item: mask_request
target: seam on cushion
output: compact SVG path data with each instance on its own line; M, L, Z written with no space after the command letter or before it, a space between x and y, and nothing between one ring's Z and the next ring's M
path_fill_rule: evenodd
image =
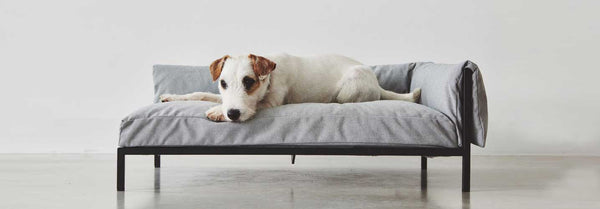
M288 143L271 143L267 144L263 143L259 144L250 144L222 145L218 144L210 145L175 145L178 146L253 146L276 145L284 145L288 146L299 145L314 145L318 146L320 144L327 144L340 145L344 143L348 145L362 144L363 145L377 145L384 146L396 144L396 145L411 146L422 146L439 147L448 148L440 145L420 144L414 144L392 143L386 142L382 143L362 142L290 142ZM382 138L362 138L359 140L380 139ZM402 139L400 138L389 138L389 140ZM159 145L149 145L152 146L164 146L164 143ZM455 148L459 147L457 143ZM143 147L143 145L137 147ZM167 146L173 146L172 144ZM422 140L423 138L418 139Z
M422 145L435 146L441 146L439 145L417 144L412 144L394 143L384 142L380 143L364 142L289 142L287 143L275 143L263 144L265 143L259 144L249 144L227 145L221 145L217 144L213 145L179 145L182 146L234 146L255 145L279 145L300 144L339 144L343 143L354 144L382 144L380 145L389 144L394 144L409 145L409 146L413 145L424 146ZM370 140L381 140L382 138L360 138L359 141ZM384 138L386 140L401 140L405 138L403 138ZM422 141L425 139L429 139L427 138L420 138L418 140ZM160 145L152 145L155 146L164 146L164 144ZM317 141L320 139L311 139ZM458 143L454 143L458 146L459 148ZM435 141L440 142L439 140L435 140ZM299 139L302 140L304 139Z
M287 145L291 144L306 145L311 145L313 144L318 146L318 144L334 144L332 145L338 144L342 145L343 144L348 144L348 145L352 144L356 144L369 145L369 144L373 145L377 145L384 146L396 144L398 145L409 146L421 146L436 147L440 147L447 148L447 147L439 145L419 144L413 144L393 143L382 143L362 142L312 142L302 142L298 143L294 142L295 143L285 143L271 144L274 145ZM380 138L363 138L366 139L382 139ZM457 146L458 148L458 144L456 144ZM396 139L398 138L393 138ZM269 144L264 144L267 145Z
M206 119L206 117L202 116L154 116L150 117L136 118L125 120L124 119L122 123L132 121L143 119L164 118L199 118ZM398 117L378 116L370 116L368 117L383 118L392 118L396 119L401 118L407 118L426 119L439 121L440 119L444 120L449 121L453 124L447 117L429 118L419 117L409 117L411 116L405 117ZM277 118L289 117L292 118L312 118L310 117L286 116L269 116L271 117L267 117L253 118L252 120L260 119ZM356 116L355 117L342 115L326 115L328 116L332 116L340 118L341 117L364 118Z
M360 140L383 140L391 140L406 139L404 138L389 138L373 137L371 138L367 137L364 137L359 139ZM432 139L430 138L420 138L417 140L422 141L425 139ZM316 142L319 143L340 143L338 142ZM365 143L367 144L372 142L350 142L353 143ZM458 141L456 141L456 145L459 146L458 143ZM316 143L314 142L305 142L308 143ZM300 139L298 140L302 140L304 139ZM380 143L383 144L385 143ZM296 139L298 139L297 137ZM436 139L435 141L437 141ZM301 143L303 143L302 141Z
M194 146L207 147L223 146L240 147L244 147L246 146L250 147L255 146L272 146L276 147L281 146L315 146L317 147L322 146L326 146L339 147L342 149L347 146L352 146L356 144L332 144L320 145L320 143L310 144L291 143L287 144L277 143L279 144L257 144L225 145L166 145L162 144L158 145L146 145L126 146L123 147L158 147L162 146L177 147L190 147ZM383 148L388 147L395 147L418 148L422 147L435 148L460 148L460 146L443 146L439 145L417 144L413 144L391 143L380 143L382 144L374 143L367 143L361 144L355 143L359 145L374 146L376 150L379 147Z
M280 146L285 145L283 146L305 145L303 146L310 145L321 146L320 144L332 145L333 146L337 145L342 146L349 146L358 144L361 145L366 145L381 146L383 147L391 145L414 146L428 147L451 148L458 148L458 146L454 147L448 147L439 145L421 144L414 144L392 143L381 143L359 142L349 142L345 143L341 142L315 142L297 143L293 142L295 143L283 143L261 144L252 144L230 145L177 145L180 146ZM151 145L154 146L165 146L163 145Z

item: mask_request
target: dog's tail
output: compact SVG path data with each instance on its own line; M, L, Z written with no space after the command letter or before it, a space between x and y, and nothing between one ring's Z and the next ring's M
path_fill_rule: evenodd
M414 89L412 93L399 94L391 91L385 90L381 88L380 92L381 94L381 100L399 100L411 102L418 102L421 94L421 89L419 88Z

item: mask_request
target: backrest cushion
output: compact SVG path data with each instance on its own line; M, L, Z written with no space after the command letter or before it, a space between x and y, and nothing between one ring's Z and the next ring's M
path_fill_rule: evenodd
M155 65L153 68L154 92L154 102L156 103L160 102L159 96L163 94L184 94L196 92L206 92L219 93L216 83L212 81L211 75L207 66L192 66L170 65Z
M209 70L207 66L193 66L171 65L155 65L153 68L154 92L155 92L154 99L155 104L159 102L159 96L163 94L185 94L195 92L204 92L219 93L216 82L213 82ZM411 73L415 63L410 63L406 64L384 65L371 66L378 79L380 86L387 90L390 90L399 93L407 93L410 89Z
M411 82L412 72L415 66L415 63L408 63L406 64L378 65L372 66L372 68L377 77L378 80L381 87L387 90L393 91L397 93L406 93L410 92L410 86Z

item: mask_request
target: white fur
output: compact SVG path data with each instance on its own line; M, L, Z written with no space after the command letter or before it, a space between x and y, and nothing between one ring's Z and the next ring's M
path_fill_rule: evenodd
M200 92L184 95L161 95L161 102L176 101L199 100L222 103L223 104L210 109L206 113L208 118L215 121L232 121L225 115L229 109L239 109L241 113L240 121L248 120L260 109L295 103L333 103L363 102L384 99L402 100L416 103L420 95L420 88L408 94L399 94L382 89L379 85L376 77L370 68L348 57L337 55L329 55L301 57L283 54L264 57L276 63L276 68L268 75L260 77L261 87L248 96L241 81L244 77L254 75L250 60L247 55L230 57L226 60L218 80L226 80L228 88L224 90L219 83L220 96L215 94Z

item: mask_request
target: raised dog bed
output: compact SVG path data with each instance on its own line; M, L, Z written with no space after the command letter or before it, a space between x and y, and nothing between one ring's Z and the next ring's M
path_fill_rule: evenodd
M421 156L421 169L427 169L427 156L462 156L462 191L470 192L470 143L484 147L487 130L487 103L484 85L477 65L468 60L459 64L411 63L405 64L372 66L380 84L384 89L406 94L417 87L423 89L419 104L390 100L359 103L333 104L320 104L312 103L285 105L260 111L251 120L241 123L222 122L218 123L208 120L204 114L206 110L217 104L208 102L178 102L160 103L158 97L162 94L183 94L201 91L218 93L217 86L212 81L207 67L160 65L154 66L155 104L140 108L124 118L121 125L117 164L117 191L123 191L125 187L125 155L155 155L154 166L160 168L160 155L200 155L204 154L237 155L292 155L292 162L296 155L384 155Z

